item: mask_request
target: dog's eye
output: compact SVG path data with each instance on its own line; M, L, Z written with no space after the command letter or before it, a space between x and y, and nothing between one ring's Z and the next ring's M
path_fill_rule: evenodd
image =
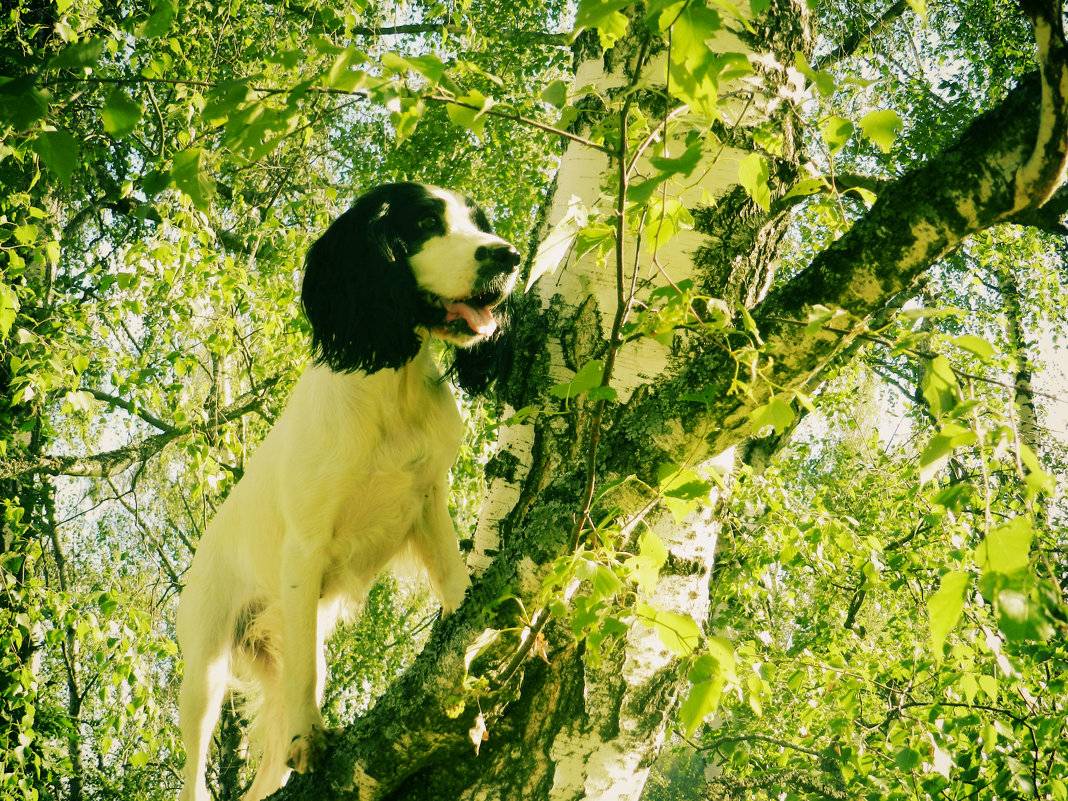
M427 216L419 220L418 227L424 230L433 230L437 228L439 224L436 216Z

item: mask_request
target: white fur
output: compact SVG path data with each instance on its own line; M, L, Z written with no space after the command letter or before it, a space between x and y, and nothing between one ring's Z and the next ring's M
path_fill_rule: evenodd
M255 684L267 700L256 726L263 752L262 763L246 799L258 800L278 788L288 773L287 762L302 763L314 727L324 728L319 708L325 676L323 645L346 603L363 600L377 576L405 546L410 546L427 570L431 586L447 613L460 605L469 582L448 508L447 474L459 446L463 428L454 398L441 379L426 342L418 357L403 369L341 375L321 366L309 366L297 383L288 407L248 464L247 470L205 532L189 573L178 616L178 633L185 661L180 721L187 750L185 800L207 801L203 765L225 691L234 679ZM236 630L252 604L257 614L256 628L235 644Z

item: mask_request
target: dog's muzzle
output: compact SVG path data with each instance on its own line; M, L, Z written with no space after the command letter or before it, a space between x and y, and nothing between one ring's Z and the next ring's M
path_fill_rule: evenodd
M470 297L453 301L443 301L446 312L445 324L462 320L473 334L489 337L497 330L497 323L491 311L514 289L521 260L519 252L508 243L478 247L474 254L478 267L475 290Z

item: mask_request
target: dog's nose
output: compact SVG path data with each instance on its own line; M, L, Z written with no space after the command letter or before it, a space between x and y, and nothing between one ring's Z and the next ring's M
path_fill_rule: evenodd
M479 246L475 252L475 259L481 264L489 264L501 272L511 272L520 264L521 257L518 251L509 243L489 246Z

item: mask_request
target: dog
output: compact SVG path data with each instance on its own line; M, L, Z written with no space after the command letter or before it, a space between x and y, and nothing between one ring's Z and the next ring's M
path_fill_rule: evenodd
M249 700L250 741L261 753L260 765L244 801L256 801L279 789L291 771L313 770L329 740L320 708L326 671L324 645L340 617L361 605L378 574L396 557L410 554L427 570L430 586L446 615L460 606L470 582L448 508L448 472L458 452L463 426L454 398L434 358L432 338L455 346L449 376L468 393L484 392L507 363L506 302L518 279L520 255L513 246L493 233L486 215L468 197L415 182L380 185L360 197L307 251L301 300L312 331L312 362L301 375L284 410L205 531L188 572L177 615L178 642L186 664L180 699L180 726L187 753L182 801L209 801L205 778L208 748L227 689L238 686Z

